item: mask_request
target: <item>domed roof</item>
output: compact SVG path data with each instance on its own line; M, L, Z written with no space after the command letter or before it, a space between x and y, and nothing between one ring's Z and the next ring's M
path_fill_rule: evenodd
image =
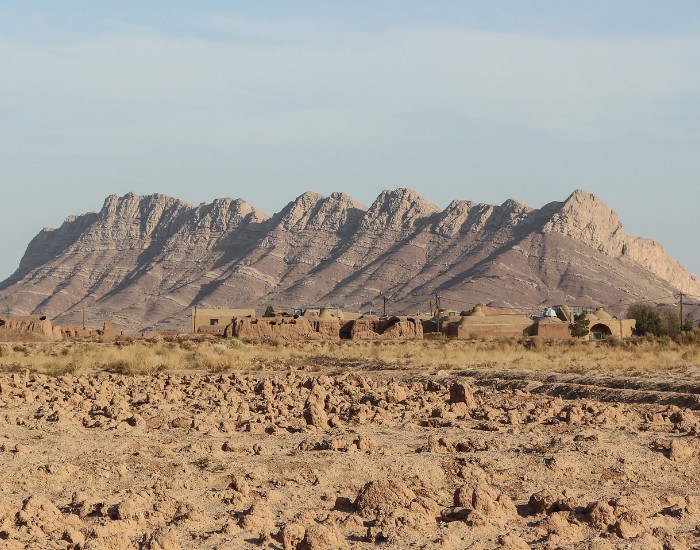
M608 320L613 319L611 318L613 317L602 308L600 307L595 309L594 315L599 319L604 320Z
M475 305L471 313L472 316L485 316L485 305L482 303Z

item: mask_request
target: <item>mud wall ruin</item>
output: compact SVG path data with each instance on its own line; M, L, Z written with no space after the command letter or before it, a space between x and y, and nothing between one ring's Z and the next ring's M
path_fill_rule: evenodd
M336 319L326 319L299 317L290 317L278 316L273 318L234 318L230 324L225 327L224 336L255 341L262 341L280 338L288 340L323 338L338 338L340 330L340 322Z
M54 332L54 328L50 320L43 316L7 316L5 317L0 317L0 339L4 337L18 336L19 337L23 336L28 338L40 340L53 340L57 339Z
M413 317L394 316L387 319L381 319L371 316L366 316L355 320L351 320L344 324L340 334L341 338L356 340L399 339L419 339L423 338L423 327L420 319Z
M0 340L31 340L58 341L81 337L90 338L98 338L104 341L113 340L117 337L111 321L105 321L102 330L77 327L72 325L54 325L50 320L43 316L14 316L0 317Z

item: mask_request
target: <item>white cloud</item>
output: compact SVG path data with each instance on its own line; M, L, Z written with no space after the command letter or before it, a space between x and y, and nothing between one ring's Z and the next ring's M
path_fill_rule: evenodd
M678 97L697 100L700 92L699 39L561 39L447 29L400 29L378 34L339 32L335 43L328 44L332 29L325 28L314 41L310 24L303 25L303 39L292 29L278 36L253 23L235 19L231 28L244 30L244 40L231 42L151 34L108 34L92 41L49 47L0 41L0 100L18 109L61 109L61 102L79 101L108 111L117 106L150 112L146 122L156 126L184 114L203 127L217 117L242 126L259 124L282 136L305 131L309 120L329 129L339 124L356 126L359 133L381 131L410 131L410 123L396 124L417 114L430 117L431 113L534 129L564 139L599 139L631 132L670 137L681 131L668 120L669 107Z

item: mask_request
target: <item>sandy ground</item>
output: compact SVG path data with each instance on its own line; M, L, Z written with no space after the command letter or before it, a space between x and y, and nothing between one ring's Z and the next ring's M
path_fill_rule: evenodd
M365 548L596 548L682 549L700 547L700 416L700 386L646 378L642 380L490 370L381 369L358 365L330 365L318 372L290 369L215 374L191 373L142 376L99 373L55 377L28 372L0 374L0 545L6 548L165 549L215 548L318 549Z

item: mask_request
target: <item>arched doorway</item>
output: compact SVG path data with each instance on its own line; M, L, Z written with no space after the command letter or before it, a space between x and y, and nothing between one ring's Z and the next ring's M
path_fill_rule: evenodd
M606 337L612 336L612 332L609 326L602 323L600 323L593 325L590 330L591 335L593 340L601 340Z

